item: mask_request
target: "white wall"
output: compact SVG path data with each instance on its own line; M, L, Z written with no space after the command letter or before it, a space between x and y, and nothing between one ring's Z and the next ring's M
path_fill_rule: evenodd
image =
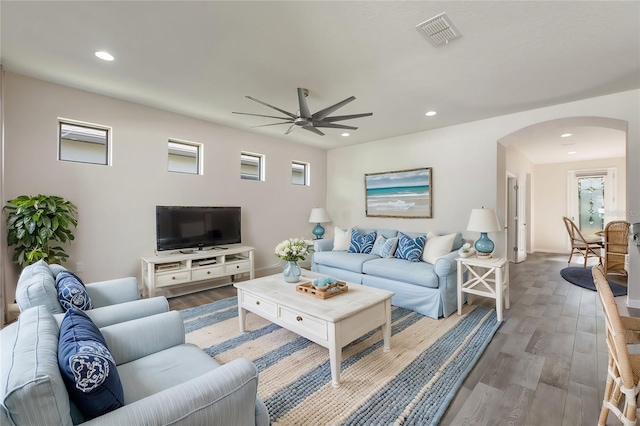
M283 239L296 236L310 238L313 226L306 221L313 206L324 206L326 191L326 151L215 124L14 74L7 72L5 82L5 188L3 203L21 194L55 194L68 199L77 205L79 212L76 240L70 245L68 267L74 271L77 262L84 263L84 271L79 275L87 282L124 276L140 276L140 256L153 253L155 246L155 205L237 205L242 207L243 243L256 247L256 265L258 269L273 267L278 261L273 252L275 245ZM57 121L60 117L113 127L112 166L105 166L57 161ZM171 138L204 143L204 176L167 172L167 142ZM258 152L266 156L266 182L240 180L240 151ZM311 186L291 185L291 164L293 160L311 163ZM18 269L9 261L5 281L9 304L13 301ZM1 242L6 246L6 233Z
M329 151L328 158L327 207L335 223L341 227L350 226L396 228L414 231L443 230L465 230L472 207L496 207L499 215L505 211L504 185L506 166L497 161L506 162L506 155L498 155L497 141L505 136L530 125L559 118L589 116L614 118L628 122L627 138L627 221L640 223L640 145L640 89L600 97L483 120ZM363 178L365 173L407 169L418 167L433 167L434 214L432 219L390 219L365 217ZM640 248L633 247L630 255L629 304L640 303ZM504 255L504 246L496 245L496 253ZM466 238L478 238L474 233L463 232ZM496 243L503 240L492 238Z
M616 186L617 210L621 216L617 220L626 220L626 158L614 158L597 160L535 165L534 177L535 181L534 195L535 199L534 210L535 242L535 251L558 253L568 253L570 247L566 230L561 217L569 215L567 210L568 202L567 186L568 172L573 171L610 168L617 167Z
M516 177L519 188L518 195L518 215L522 217L518 222L519 239L518 246L521 251L531 252L534 246L535 236L535 227L533 222L531 213L532 207L532 194L527 193L527 189L533 186L530 180L534 180L534 164L515 146L510 146L506 148L506 172ZM519 253L520 259L524 259L527 253Z

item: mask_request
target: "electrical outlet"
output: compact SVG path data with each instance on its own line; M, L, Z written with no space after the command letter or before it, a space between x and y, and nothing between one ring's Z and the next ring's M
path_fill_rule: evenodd
M84 266L83 262L77 262L76 265L76 272L83 272L84 268Z

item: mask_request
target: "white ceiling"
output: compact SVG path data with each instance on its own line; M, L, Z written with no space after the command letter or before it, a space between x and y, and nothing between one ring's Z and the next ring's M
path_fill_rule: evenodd
M6 1L1 1L1 60L6 70L231 126L327 149L381 139L633 89L640 88L640 1L443 1L302 1L298 2L130 1ZM266 118L236 115L232 111L271 115L279 113L244 97L251 96L291 112L297 112L297 86L309 89L308 103L312 113L353 95L357 99L333 114L338 115L373 112L373 116L341 123L360 127L345 139L337 129L326 129L325 137L299 129L285 136L288 125L252 128L276 121ZM586 126L570 129L585 156L588 146L602 147L604 138L608 149L587 155L600 158L624 156L624 133ZM414 26L444 11L463 35L445 46L434 47ZM548 155L539 156L540 147L560 134L535 132L516 144L535 162L549 162ZM98 50L107 50L117 58L112 62L101 61L92 54ZM424 117L427 110L437 110L436 117Z

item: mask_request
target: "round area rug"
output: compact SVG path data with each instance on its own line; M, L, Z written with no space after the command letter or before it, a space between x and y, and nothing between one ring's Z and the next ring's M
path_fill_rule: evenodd
M596 291L596 288L593 279L591 268L575 267L567 267L560 271L561 276L567 281L575 285L594 291ZM609 280L607 280L614 296L622 296L627 294L627 287L622 285L617 284Z

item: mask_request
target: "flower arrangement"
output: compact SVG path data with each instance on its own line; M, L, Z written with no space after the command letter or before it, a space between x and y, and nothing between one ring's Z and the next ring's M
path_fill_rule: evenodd
M298 238L292 238L283 241L275 247L275 254L281 259L287 261L296 261L304 260L306 255L310 254L308 247L311 243L310 241Z
M471 256L475 254L475 250L471 245L470 243L465 243L458 251L458 253L461 257L466 258Z

